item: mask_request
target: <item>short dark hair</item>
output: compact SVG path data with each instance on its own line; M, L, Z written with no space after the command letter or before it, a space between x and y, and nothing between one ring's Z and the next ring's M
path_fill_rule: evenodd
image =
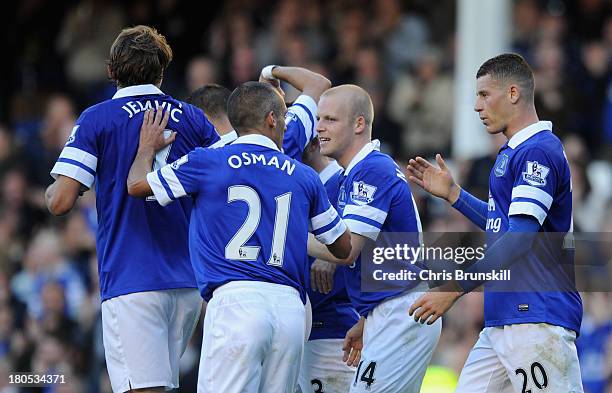
M110 78L118 85L123 87L144 84L157 84L161 81L164 72L172 59L172 51L164 36L149 26L140 25L129 28L123 29L111 46L110 55L108 62Z
M490 75L494 79L503 83L513 82L519 85L529 98L533 99L535 84L533 70L527 62L521 55L513 53L504 53L485 61L480 67L476 75L477 79L486 75Z
M196 106L203 110L206 115L210 118L219 119L224 116L227 116L227 106L231 91L225 87L217 84L207 84L193 91L189 97L188 96L187 102Z
M266 117L271 110L275 115L279 117L284 115L282 105L283 101L280 95L273 87L266 83L250 81L243 84L236 88L231 94L228 101L228 117L231 124L239 135L248 129L256 129L262 126Z

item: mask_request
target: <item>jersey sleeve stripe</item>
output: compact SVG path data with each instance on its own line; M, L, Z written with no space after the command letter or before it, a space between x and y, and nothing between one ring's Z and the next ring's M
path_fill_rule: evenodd
M57 161L59 162L63 162L69 164L79 167L88 172L93 176L95 176L95 170L94 170L82 163L73 159L65 158L60 157Z
M375 241L377 239L380 229L374 226L365 223L361 221L354 220L347 217L344 221L351 232L367 237Z
M315 229L311 231L314 235L317 235L325 232L334 227L341 219L339 215L333 220L333 221L326 225L322 227Z
M293 104L295 105L302 108L306 113L307 114L310 121L311 126L307 128L305 122L302 123L305 125L306 137L306 145L309 143L313 136L315 124L314 118L313 116L306 106L303 105L298 103L299 104Z
M317 104L315 100L311 97L308 95L302 94L294 101L293 105L299 104L299 105L303 106L312 117L310 118L314 120L314 117L316 117L317 109Z
M312 217L310 221L312 230L315 231L331 223L339 216L337 212L332 205L328 210L313 217Z
M353 215L360 216L377 222L383 224L387 216L387 212L371 206L367 205L347 205L344 210L343 214L344 216Z
M88 171L79 166L74 165L70 163L58 161L54 166L50 172L52 177L56 179L58 175L61 175L69 177L78 181L86 187L91 188L92 184L94 183L95 177Z
M65 146L62 151L59 158L62 159L68 159L73 160L79 162L83 164L92 170L94 175L97 167L97 157L83 150L70 146Z
M547 214L541 207L534 203L530 202L512 202L510 205L508 215L519 215L523 214L533 216L539 221L540 225L542 225L546 218Z
M368 225L378 228L379 230L382 229L383 224L382 224L377 221L369 219L369 218L357 215L350 214L344 216L343 219L348 219L362 222Z
M546 209L550 209L553 201L553 197L549 194L543 190L536 187L525 185L520 185L513 188L512 193L512 199L521 197L525 198L534 199L546 206Z
M167 183L171 191L173 199L185 196L186 194L184 188L177 177L172 168L168 165L165 166L160 169L160 174Z
M343 220L339 219L335 226L328 230L315 236L315 238L324 244L331 244L337 240L346 230L347 226Z
M168 193L162 183L157 171L153 172L147 173L147 181L151 188L156 199L160 205L165 206L173 200L169 197Z

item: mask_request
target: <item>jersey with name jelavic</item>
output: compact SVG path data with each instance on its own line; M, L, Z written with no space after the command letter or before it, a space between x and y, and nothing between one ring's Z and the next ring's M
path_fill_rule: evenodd
M204 299L209 300L216 288L232 281L263 281L290 286L298 290L305 302L305 274L308 265L307 252L307 239L309 227L318 240L331 245L347 228L329 201L322 184L314 170L282 153L271 140L261 135L248 135L239 138L231 144L218 149L199 148L169 165L148 175L147 179L160 204L169 204L172 200L188 195L194 198L189 239L190 251L199 288Z
M352 304L346 290L343 273L341 269L337 267L334 275L333 288L328 294L323 294L312 290L307 274L307 285L308 295L311 302L312 312L312 328L309 340L326 339L343 339L347 331L358 321L359 316ZM320 174L321 181L323 182L328 197L335 209L337 203L340 184L342 177L342 169L336 162L332 162ZM314 262L314 258L309 258L310 266Z
M159 107L171 111L167 129L177 132L176 139L172 145L157 154L155 165L159 167L182 156L198 146L208 146L220 138L201 110L164 94L153 85L141 85L120 89L114 98L91 107L81 114L57 162L51 172L53 176L62 175L75 179L89 189L96 182L96 202L98 218L97 249L101 296L102 300L134 292L195 287L196 283L189 256L188 240L189 217L191 213L191 201L185 200L168 208L161 207L155 200L135 198L128 195L126 183L129 171L137 151L144 110Z
M420 220L417 209L405 176L397 165L389 156L378 151L373 143L369 143L355 156L345 171L338 198L338 210L352 233L356 233L375 241L385 243L385 234L400 233L406 234L406 243L414 247L419 247ZM362 274L371 275L374 267L371 261L365 261L365 271L364 272L360 257L350 266L342 266L347 290L353 305L361 316L365 316L377 305L385 299L396 296L418 285L420 280L413 280L400 290L369 291L362 289ZM409 263L404 268L418 272L422 269ZM382 287L388 288L386 283L380 283Z
M561 142L552 132L552 123L540 121L518 132L500 150L490 176L488 210L486 229L489 238L494 240L507 231L511 215L528 215L538 220L542 228L529 252L522 258L511 266L512 282L492 281L485 284L485 326L499 326L521 323L546 323L563 327L579 332L582 315L582 301L574 286L573 259L573 242L568 238L573 230L572 217L572 199L570 169Z

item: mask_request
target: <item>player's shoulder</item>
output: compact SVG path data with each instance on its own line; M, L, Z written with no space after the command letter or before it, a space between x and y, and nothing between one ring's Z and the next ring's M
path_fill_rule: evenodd
M106 118L106 114L114 108L116 103L111 99L109 99L93 105L89 107L82 111L77 122L85 120L97 120Z
M537 157L545 158L552 163L563 164L566 162L565 155L562 142L552 131L546 130L537 133L522 143L518 146L514 155L520 160L524 158Z
M364 177L375 180L377 179L381 182L387 181L390 179L395 179L397 176L397 172L399 168L393 159L388 155L377 150L373 150L350 170L351 177L356 178Z

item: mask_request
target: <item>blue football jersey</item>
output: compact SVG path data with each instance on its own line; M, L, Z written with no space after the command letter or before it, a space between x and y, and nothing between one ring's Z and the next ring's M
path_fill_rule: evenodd
M352 304L346 290L343 274L338 266L334 275L333 289L330 293L324 294L312 290L307 276L307 291L311 302L312 312L312 328L309 340L324 339L333 339L344 338L347 331L358 321L359 316ZM342 168L334 161L329 164L319 175L321 180L325 187L329 199L334 207L337 201L340 185L342 178ZM314 262L314 258L309 258L310 266Z
M285 116L286 128L283 140L283 152L290 157L301 162L303 153L309 142L316 136L315 125L315 119L317 115L317 105L312 97L305 95L300 95L288 109ZM238 138L235 130L222 136L220 141L210 147L218 148L231 143Z
M370 142L353 159L345 170L338 197L338 210L351 232L364 236L374 241L384 242L384 233L409 233L406 243L415 247L419 246L419 235L422 229L418 212L408 184L404 174L394 161L387 155L377 151L375 142ZM362 278L361 256L350 266L342 266L347 290L354 306L360 315L364 316L383 300L397 295L419 284L420 280L414 280L402 290L378 292L361 290ZM421 269L416 265L409 264L405 267L418 273ZM370 269L375 267L369 262L365 268ZM362 274L370 274L373 272L369 271ZM383 235L383 239L379 239L379 235Z
M567 328L579 332L582 315L582 301L574 286L573 267L573 249L545 233L565 234L573 232L572 209L572 196L570 170L561 141L552 133L551 122L540 121L517 132L500 150L489 178L489 196L486 229L488 238L493 242L508 229L510 215L528 215L537 219L542 226L540 235L536 238L530 252L521 260L512 266L512 291L505 292L508 283L500 281L486 282L484 304L485 326L500 326L519 323L547 323ZM556 288L570 288L566 290L548 290Z
M329 245L345 232L346 226L330 203L318 175L309 167L283 154L269 138L261 135L248 135L239 138L231 144L217 149L199 148L169 165L148 174L147 179L159 203L163 205L189 194L194 200L189 237L190 251L198 286L204 299L209 300L217 287L232 281L261 281L281 284L297 288L305 302L305 273L308 267L307 240L309 228L319 241Z
M153 85L139 85L119 89L113 98L91 107L81 114L67 142L51 172L52 176L63 175L76 180L89 189L96 182L96 204L98 217L97 242L98 267L102 300L129 293L196 286L193 270L191 266L187 242L191 201L185 200L165 210L151 198L147 199L133 198L127 194L126 183L129 171L137 151L144 110L160 107L170 111L167 133L177 131L176 141L156 155L154 166L159 167L180 157L198 146L208 146L219 139L212 125L198 108L170 97Z

